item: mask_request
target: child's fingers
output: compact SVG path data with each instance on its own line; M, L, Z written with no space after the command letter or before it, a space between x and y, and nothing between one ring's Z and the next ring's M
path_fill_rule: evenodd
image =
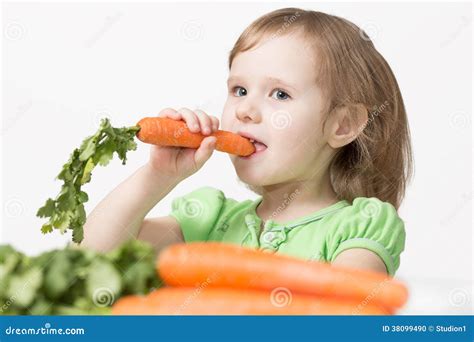
M186 108L182 108L178 110L178 113L180 113L184 119L190 131L196 133L200 131L199 119L198 118L196 114L192 111Z
M191 131L195 133L201 131L205 135L211 134L213 131L217 131L219 126L219 122L218 118L211 116L207 115L204 111L198 109L194 111L192 111L187 108L182 108L178 110L171 108L165 108L159 112L158 117L167 117L176 120L184 120L186 124Z
M216 137L212 136L203 139L200 146L195 153L194 157L195 165L196 163L196 168L199 169L211 156L215 148L216 141Z
M201 110L198 109L194 111L197 116L198 116L200 124L201 130L201 132L205 135L207 135L211 133L212 131L212 123L211 119L206 113Z
M212 124L212 129L213 131L217 131L219 127L219 119L217 117L211 116L210 117Z
M165 108L159 112L158 117L168 117L177 120L181 119L181 114L180 114L175 110L172 108Z

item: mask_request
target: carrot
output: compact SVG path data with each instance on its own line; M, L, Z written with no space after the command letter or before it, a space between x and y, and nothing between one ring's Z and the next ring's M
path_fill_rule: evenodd
M212 242L195 242L193 243L172 245L160 253L157 265L158 272L164 281L169 285L196 286L205 282L210 286L270 290L280 287L284 287L294 293L342 298L358 300L362 303L368 302L380 305L392 310L400 307L407 301L408 293L406 288L403 284L380 273L342 267L319 262L311 262L293 257L240 247L235 245Z
M169 118L153 117L147 117L140 120L137 124L140 128L137 134L138 139L146 143L164 146L174 146L192 148L198 148L203 140L206 136L200 133L194 133L189 130L185 122L181 120L174 120ZM234 133L226 131L219 130L209 135L217 137L216 144L216 149L220 151L243 156L247 156L251 154L255 151L254 145L246 138Z
M283 288L280 293L267 291L204 287L196 288L176 287L172 288L168 287L156 290L145 297L139 296L128 296L117 301L112 308L112 315L349 315L353 314L362 315L385 315L389 312L374 304L360 305L359 301L327 298L319 298L298 294L293 294Z

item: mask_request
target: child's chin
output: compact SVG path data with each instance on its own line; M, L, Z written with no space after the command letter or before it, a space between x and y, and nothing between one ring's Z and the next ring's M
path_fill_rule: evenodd
M256 186L260 186L265 183L265 177L259 169L253 167L241 166L240 167L236 167L236 173L240 180L247 184Z

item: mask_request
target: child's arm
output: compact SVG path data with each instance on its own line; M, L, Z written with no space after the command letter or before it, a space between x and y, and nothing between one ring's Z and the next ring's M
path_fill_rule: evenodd
M81 245L99 251L104 252L114 248L129 239L137 237L145 217L149 211L179 183L179 179L164 175L157 174L148 164L138 169L135 173L119 185L100 202L87 218L84 228L84 239Z
M344 266L354 268L364 269L387 274L387 270L385 265L381 258L376 254L368 249L360 248L352 248L344 251L339 254L331 264L333 265Z
M149 218L145 219L139 230L138 239L146 241L152 244L157 254L165 247L171 244L176 243L184 242L184 238L179 222L172 216L163 216L165 217Z
M182 240L182 236L178 222L172 217L165 217L147 220L144 219L148 212L179 183L199 170L210 157L215 149L216 137L205 137L198 149L151 145L150 160L104 198L87 218L84 228L84 238L82 246L104 252L112 249L129 239L137 237L155 244L155 249L160 249L164 244ZM196 113L184 108L179 112L172 109L165 109L157 116L180 120L184 120L191 131L208 135L217 130L219 123L217 118L208 116L203 112Z

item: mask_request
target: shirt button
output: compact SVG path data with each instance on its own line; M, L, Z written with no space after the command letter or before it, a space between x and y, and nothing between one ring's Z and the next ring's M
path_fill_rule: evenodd
M268 232L264 234L263 239L266 242L270 242L275 238L275 234L272 232Z

